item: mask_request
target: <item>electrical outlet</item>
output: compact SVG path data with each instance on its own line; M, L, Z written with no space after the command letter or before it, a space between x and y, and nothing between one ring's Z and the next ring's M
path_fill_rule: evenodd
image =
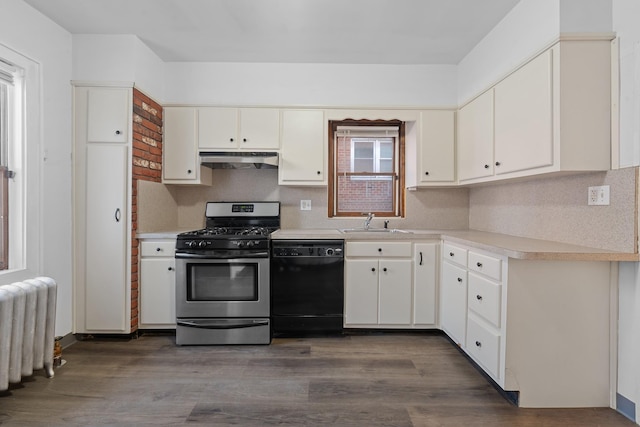
M300 210L305 211L311 210L311 200L301 200L300 203Z
M588 187L588 205L596 206L601 205L610 205L610 187L608 184L603 186L592 186Z

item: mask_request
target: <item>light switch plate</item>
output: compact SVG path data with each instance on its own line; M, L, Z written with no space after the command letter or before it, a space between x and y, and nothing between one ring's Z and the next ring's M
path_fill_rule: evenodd
M305 211L311 210L311 200L301 200L300 203L300 210Z
M588 189L588 205L597 206L610 205L610 187L608 184L603 186L590 186Z

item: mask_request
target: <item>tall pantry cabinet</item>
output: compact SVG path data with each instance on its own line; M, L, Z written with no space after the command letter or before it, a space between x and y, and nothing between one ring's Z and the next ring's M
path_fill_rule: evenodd
M129 333L131 329L131 235L132 141L132 87L86 86L75 84L74 89L74 150L73 154L74 172L73 180L74 188L74 333Z

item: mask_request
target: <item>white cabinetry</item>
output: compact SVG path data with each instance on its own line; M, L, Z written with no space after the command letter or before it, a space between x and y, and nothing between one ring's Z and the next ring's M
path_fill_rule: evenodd
M408 328L432 328L435 323L436 301L437 253L438 243L434 242L413 243L409 241L381 241L377 242L347 242L346 247L345 278L345 327Z
M213 150L250 150L278 150L280 140L280 110L276 108L234 108L202 107L198 110L198 146L202 151Z
M598 40L564 39L523 65L487 91L459 110L457 162L459 182L463 184L552 173L606 170L610 169L611 129L610 111L611 99L610 40Z
M411 324L411 283L412 247L411 242L346 242L345 285L345 326L407 325Z
M451 184L455 183L455 112L446 110L425 110L420 113L417 135L413 139L407 138L406 149L407 155L406 166L406 187L418 187L434 185Z
M413 324L435 326L436 322L437 302L438 264L439 257L438 254L439 244L434 242L424 243L414 243L414 263L413 286Z
M130 261L131 227L130 206L132 133L130 124L132 119L132 89L117 87L91 87L75 86L74 91L74 289L75 333L130 333Z
M164 125L163 160L163 183L170 184L211 184L212 178L212 170L200 165L197 144L196 124L197 110L191 107L165 107L163 111Z
M506 392L519 392L519 405L523 407L596 407L609 405L609 345L611 334L611 277L614 264L607 262L522 260L515 259L444 241L443 248L440 318L443 330ZM464 306L462 296L447 290L466 275L468 287ZM466 323L464 331L460 323L466 312ZM456 300L455 304L447 302L448 294ZM564 360L572 363L558 363Z
M140 316L139 328L170 329L175 328L175 261L174 257L175 245L175 239L149 239L140 242L140 292L139 296Z
M323 110L282 110L282 126L280 160L278 175L280 185L327 185L326 168L327 157L326 152L327 143L326 139L327 135Z

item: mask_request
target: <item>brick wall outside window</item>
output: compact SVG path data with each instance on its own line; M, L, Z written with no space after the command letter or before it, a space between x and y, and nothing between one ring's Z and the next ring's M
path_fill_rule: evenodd
M135 88L133 88L133 119L132 128L133 132L132 173L132 236L131 259L131 330L135 332L138 328L138 315L139 311L138 304L139 282L138 262L139 258L138 250L139 242L135 237L137 233L137 180L161 182L162 172L162 107L156 102Z

